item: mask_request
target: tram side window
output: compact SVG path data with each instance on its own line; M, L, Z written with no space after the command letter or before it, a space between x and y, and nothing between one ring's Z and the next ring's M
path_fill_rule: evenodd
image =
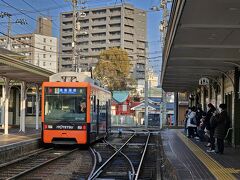
M95 95L91 97L91 108L92 112L96 112L96 96Z
M100 121L105 121L106 119L106 102L102 101L101 103L100 101Z

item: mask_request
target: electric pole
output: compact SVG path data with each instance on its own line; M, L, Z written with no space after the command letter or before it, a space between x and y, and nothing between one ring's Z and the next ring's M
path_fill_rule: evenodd
M73 31L72 44L72 67L73 71L77 72L75 71L77 71L76 62L76 12L77 4L77 0L72 0L73 16L73 29L72 27Z
M80 0L80 9L81 9L80 13L77 13L77 10L78 0L72 0L73 16L73 28L72 45L72 70L76 72L80 71L79 70L79 62L77 62L76 57L76 42L77 32L80 32L81 29L80 18L82 18L86 17L86 12L85 14L82 10L86 7L84 6L83 6L86 2L86 0ZM86 32L82 32L85 34L86 34Z
M145 98L145 118L144 116L145 122L144 120L145 124L145 128L149 127L148 126L148 59L147 57L148 45L146 41L145 46L145 56L146 54L145 59L146 57L145 66L145 92L144 90Z
M9 15L8 18L8 31L7 35L8 33L7 44L7 49L10 50L12 49L12 42L10 37L11 35L12 26L11 25L11 15Z
M11 50L12 48L12 42L11 35L12 27L12 23L14 23L24 25L22 24L27 24L27 23L26 19L15 19L17 20L13 22L11 17L13 16L10 13L6 12L1 12L0 14L0 18L8 17L7 28L8 28L7 33L7 46L6 46L8 50Z
M80 11L81 12L77 13L76 17L77 15L76 20L76 29L78 33L79 31L79 33L84 35L89 34L85 31L81 31L81 23L80 19L82 19L86 17L86 13L82 11L86 8L85 6L86 0L80 0ZM84 57L82 56L81 55L82 50L81 47L79 47L78 55L79 57L77 63L76 61L77 65L77 72L81 71L82 68L80 68L81 61L81 57Z

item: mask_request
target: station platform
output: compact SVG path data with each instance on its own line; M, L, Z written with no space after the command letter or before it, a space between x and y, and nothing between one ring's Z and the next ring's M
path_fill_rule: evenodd
M12 127L14 128L9 128L9 134L7 135L4 134L4 130L2 129L0 129L0 147L6 145L15 143L19 143L19 142L33 139L37 138L41 138L40 137L41 130L37 130L33 128L26 128L26 129L25 133L21 132L19 132L19 128L17 127Z
M11 128L9 128L9 134L5 136L3 129L0 129L0 165L7 162L20 157L25 154L38 148L39 148L39 142L41 133L41 130L37 130L32 128L27 128L25 133L21 132L19 132L19 128L15 127Z
M210 179L222 179L227 180L240 179L240 149L229 146L225 146L224 154L220 155L221 154L210 153L206 152L207 148L203 145L206 143L198 141L194 139L190 139L185 136L182 129L164 129L161 133L164 152L167 159L170 163L174 172L176 175L177 179Z

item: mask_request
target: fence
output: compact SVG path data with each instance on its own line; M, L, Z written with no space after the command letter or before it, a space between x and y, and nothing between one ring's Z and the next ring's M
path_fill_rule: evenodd
M114 126L136 126L136 122L134 121L134 117L132 116L126 116L116 115L112 115L111 120L111 125Z

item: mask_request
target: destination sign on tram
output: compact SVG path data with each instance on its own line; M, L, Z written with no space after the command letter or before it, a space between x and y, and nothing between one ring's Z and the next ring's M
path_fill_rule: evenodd
M59 94L70 95L81 94L85 93L85 89L83 88L71 88L67 87L69 88L64 87L61 87L57 88L48 88L48 93L51 94Z

